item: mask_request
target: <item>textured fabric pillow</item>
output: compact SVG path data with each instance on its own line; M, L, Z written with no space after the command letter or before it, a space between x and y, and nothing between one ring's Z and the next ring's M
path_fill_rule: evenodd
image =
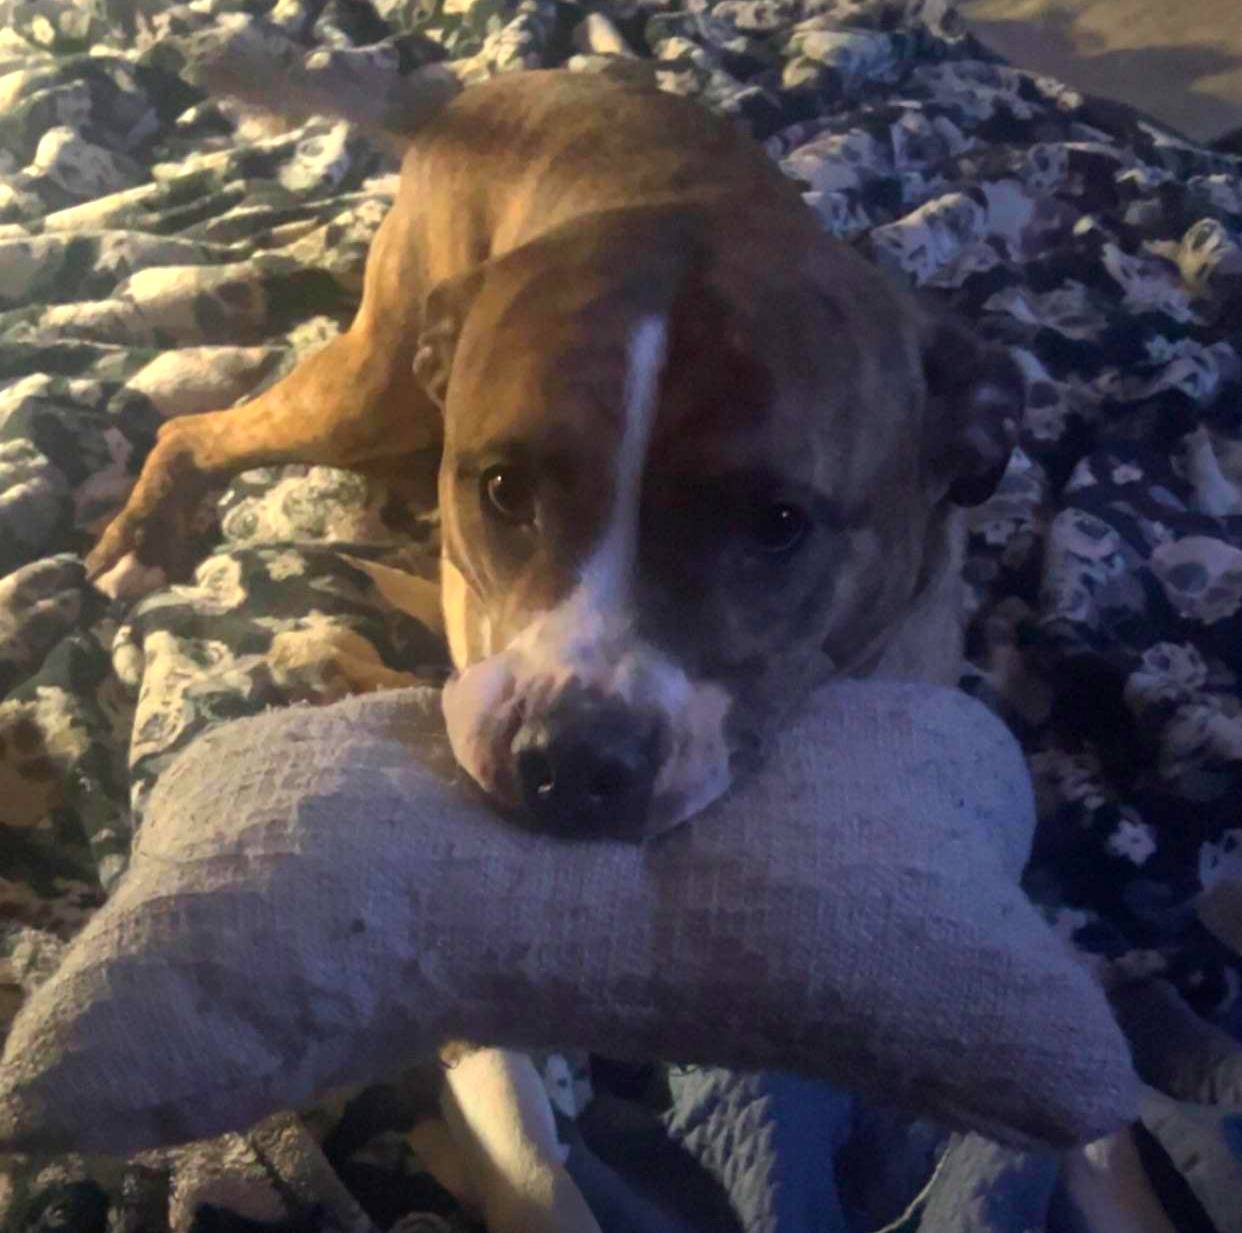
M129 874L15 1022L0 1077L0 1147L121 1152L236 1129L336 1084L378 1078L452 1037L527 1047L581 1046L607 1053L807 1072L1011 1143L1069 1144L1106 1134L1135 1115L1136 1090L1128 1050L1100 991L1016 887L1034 823L1029 783L1017 745L983 707L952 691L871 684L834 687L780 741L767 768L696 820L645 846L557 841L507 826L460 781L444 742L436 692L413 689L244 719L203 736L159 781Z

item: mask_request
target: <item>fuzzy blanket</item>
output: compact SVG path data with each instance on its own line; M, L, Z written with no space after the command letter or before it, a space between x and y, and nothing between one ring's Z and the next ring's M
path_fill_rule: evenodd
M652 72L661 86L738 115L804 189L827 228L946 301L1015 353L1029 377L1029 418L1004 487L976 518L968 565L974 606L966 687L997 708L1024 741L1039 791L1041 822L1026 889L1087 961L1133 983L1118 1005L1153 1095L1139 1140L1146 1169L1182 1228L1242 1229L1242 1054L1242 821L1242 160L1191 146L1141 116L999 63L962 32L950 0L520 0L0 0L0 1023L6 1021L121 874L151 784L167 762L212 723L296 700L329 700L346 691L348 659L380 660L399 681L439 679L446 667L438 637L410 614L403 577L434 573L435 510L396 502L379 482L327 468L285 467L241 475L206 513L203 562L192 585L158 589L133 606L111 605L84 583L81 554L126 491L163 418L226 406L281 374L350 319L369 242L394 192L393 164L344 125L321 119L278 133L228 102L204 100L185 71L203 40L243 39L345 65L363 82L447 58L468 78L568 62L582 71ZM588 1062L549 1057L545 1068L580 1180L610 1228L862 1229L896 1216L940 1165L904 1228L994 1230L1057 1227L1056 1167L900 1121L819 1087L777 1077L632 1070L599 1060ZM349 1104L276 1119L249 1134L130 1161L0 1161L0 1225L17 1229L459 1229L467 1226L400 1136L400 1113L378 1088ZM680 1177L663 1201L626 1178Z

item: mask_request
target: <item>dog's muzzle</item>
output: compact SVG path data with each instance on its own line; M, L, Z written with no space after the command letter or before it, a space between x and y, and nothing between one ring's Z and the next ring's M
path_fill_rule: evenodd
M564 692L547 710L524 720L512 741L513 776L527 814L542 828L554 833L624 838L640 834L649 812L661 758L661 725L654 716L633 710L616 701L582 690Z
M519 813L527 823L566 837L637 839L666 830L705 807L725 790L731 778L724 724L730 701L718 685L692 681L665 657L642 645L607 642L600 653L561 659L548 654L546 624L542 623L505 650L466 667L445 685L443 704L448 735L459 764L505 809Z

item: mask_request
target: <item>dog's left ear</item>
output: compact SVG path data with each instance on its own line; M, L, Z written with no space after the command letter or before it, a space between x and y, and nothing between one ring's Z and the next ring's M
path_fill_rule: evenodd
M975 506L989 498L1000 482L1017 439L1025 401L1025 387L1020 368L1003 348L982 341L956 321L930 316L923 319L921 334L922 363L926 386L925 441L927 474L943 488L946 499L959 506Z
M431 398L443 409L458 338L464 321L486 275L485 265L481 264L434 286L423 304L422 320L413 363L414 376Z

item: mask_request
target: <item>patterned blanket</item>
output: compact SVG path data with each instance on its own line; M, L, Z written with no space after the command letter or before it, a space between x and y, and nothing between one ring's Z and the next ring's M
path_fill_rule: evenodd
M323 467L279 467L240 475L204 515L204 559L192 584L158 588L133 605L111 604L84 582L81 554L123 496L164 417L226 406L279 375L349 321L368 244L394 192L393 163L344 125L317 118L285 130L196 90L185 67L205 40L252 39L372 81L446 58L469 80L539 65L654 75L660 86L737 115L799 183L828 229L947 302L1012 349L1029 378L1028 420L1003 488L976 518L967 569L974 597L966 686L1000 712L1023 739L1037 784L1041 821L1026 888L1088 962L1134 983L1122 1010L1152 1095L1139 1138L1144 1165L1181 1228L1242 1229L1242 816L1242 160L1192 146L1142 116L1000 63L963 32L950 0L200 0L0 0L0 1024L7 1021L123 871L146 794L162 767L210 724L296 700L331 700L347 690L349 659L382 663L397 682L442 676L444 649L402 600L400 577L434 572L436 512L396 500L379 481ZM606 1228L860 1229L895 1216L940 1164L902 1228L1003 1230L1058 1226L1055 1168L855 1106L817 1087L708 1074L645 1076L597 1061L593 1102L584 1064L547 1059L549 1089L567 1124L584 1187L617 1217ZM247 1134L128 1162L70 1159L0 1162L0 1225L25 1230L466 1228L465 1219L421 1169L381 1088L350 1103L281 1116ZM689 1171L668 1224L624 1180L647 1171L662 1138Z

